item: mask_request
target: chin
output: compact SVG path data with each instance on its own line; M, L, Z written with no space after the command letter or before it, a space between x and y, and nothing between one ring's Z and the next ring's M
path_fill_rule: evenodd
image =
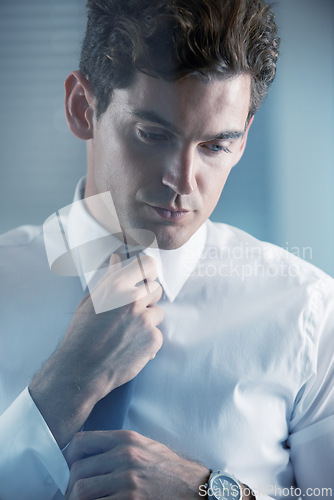
M173 231L168 230L167 231L165 227L164 230L159 231L154 231L157 240L158 246L161 250L173 250L179 248L185 244L195 232L183 232L175 228Z
M131 229L138 229L136 230L144 229L152 232L155 236L159 249L164 250L173 250L181 247L187 242L199 227L189 224L187 225L183 224L179 225L177 224L173 225L152 223L144 220L134 220L133 218L129 224L124 223L122 227L131 234Z

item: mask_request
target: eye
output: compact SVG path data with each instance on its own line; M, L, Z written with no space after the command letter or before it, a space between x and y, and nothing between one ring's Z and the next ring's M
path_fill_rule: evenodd
M227 148L223 146L215 144L216 145L209 146L212 151L217 152L223 151L229 153L230 153L230 150Z
M204 143L200 145L202 146L200 147L208 149L210 152L215 153L225 152L226 153L231 153L231 152L227 147L220 144L214 143Z
M141 141L145 142L145 143L149 144L166 141L168 140L168 138L167 134L145 130L138 128L137 128L136 132Z

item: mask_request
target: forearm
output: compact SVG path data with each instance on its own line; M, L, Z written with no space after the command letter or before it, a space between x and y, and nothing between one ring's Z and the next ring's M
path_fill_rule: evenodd
M73 366L70 371L68 366L64 362L60 354L56 353L44 366L38 374L34 377L29 386L29 391L32 398L52 433L60 448L62 449L82 427L98 399L97 391L93 387L89 390L84 382L81 381Z
M156 354L162 344L162 335L156 326L163 320L163 312L156 304L162 293L161 286L150 280L152 291L143 295L140 288L136 286L143 278L155 280L157 273L154 261L147 256L142 261L144 268L144 276L132 263L113 272L108 272L99 282L95 289L80 302L59 348L34 378L29 387L31 396L44 418L60 447L64 447L82 427L96 403L116 388L133 379ZM105 303L108 298L119 297L126 290L131 290L133 302L124 306L109 309ZM105 306L105 312L96 315L91 295L101 306Z
M242 491L242 500L256 500L256 498L253 492L250 487L242 483L240 483Z
M122 430L120 431L82 432L76 435L66 451L66 458L71 469L71 475L67 495L68 500L75 499L78 488L83 486L78 484L84 478L86 482L86 486L91 493L96 487L96 494L107 496L112 492L120 495L132 493L144 498L158 498L162 500L168 500L172 498L193 499L205 498L211 470L199 463L176 453L165 446L133 431ZM242 500L249 500L253 499L251 492L245 485L241 485L243 496ZM72 467L75 462L76 466Z

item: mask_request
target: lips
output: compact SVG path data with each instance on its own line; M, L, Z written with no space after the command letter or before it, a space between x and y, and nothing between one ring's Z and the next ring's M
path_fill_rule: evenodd
M151 205L151 207L156 214L160 217L166 220L176 221L185 218L189 212L188 210L175 210Z

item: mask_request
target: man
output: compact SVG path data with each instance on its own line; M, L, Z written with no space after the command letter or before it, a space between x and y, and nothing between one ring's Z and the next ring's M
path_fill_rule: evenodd
M275 74L278 40L272 12L261 0L131 1L91 0L79 71L74 71L66 81L66 114L69 127L76 136L87 141L87 178L78 184L74 205L43 225L48 263L41 228L24 227L1 237L1 273L3 277L2 390L0 498L66 499L128 498L155 499L204 497L208 481L210 498L251 498L313 496L333 487L333 369L334 281L318 270L271 245L259 241L234 228L208 222L230 172L244 152L249 128ZM89 424L98 410L111 421L120 404L112 397L127 386L132 390L121 427ZM157 259L149 246L132 259L117 256L119 244L129 251L145 231L153 235L160 250ZM84 286L67 266L66 256L70 256Z

